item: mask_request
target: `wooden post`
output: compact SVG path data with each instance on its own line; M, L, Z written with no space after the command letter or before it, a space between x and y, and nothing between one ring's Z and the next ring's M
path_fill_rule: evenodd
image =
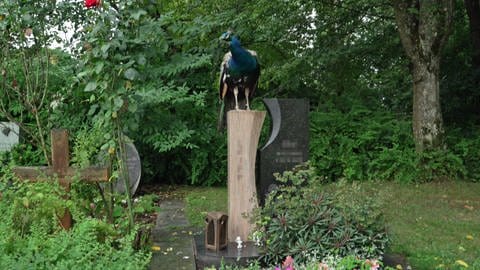
M234 241L239 235L243 241L247 241L249 234L253 231L253 226L245 216L251 213L254 208L258 207L255 178L255 164L258 142L262 125L265 118L266 112L256 111L238 111L232 110L227 113L228 151L228 211L229 215L228 230L228 237L229 241Z
M68 134L66 130L60 130L56 129L51 131L51 145L52 161L53 171L58 177L59 184L64 187L66 192L69 193L70 191L70 184L65 178L67 170L69 166L69 149ZM61 223L63 228L67 229L71 228L72 221L70 212L66 208L64 215L61 219Z
M66 192L69 193L70 189L71 179L74 177L78 177L82 180L92 182L104 182L109 180L109 170L105 168L92 167L79 170L69 167L69 155L68 132L63 129L55 129L51 131L51 135L52 167L15 167L13 170L14 174L21 180L36 181L44 181L56 176L61 186L65 188ZM72 226L72 221L70 213L67 208L64 215L61 219L61 224L63 228L68 230Z

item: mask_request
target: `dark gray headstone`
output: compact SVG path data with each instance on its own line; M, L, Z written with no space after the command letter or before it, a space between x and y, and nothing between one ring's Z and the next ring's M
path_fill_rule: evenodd
M130 191L132 196L134 195L139 184L141 176L141 163L139 154L134 144L132 143L125 143L125 147L127 159L126 157L126 163L128 170L130 187ZM124 180L121 178L119 178L116 183L114 187L115 190L120 193L125 193L126 189L124 184Z
M308 161L309 145L309 122L308 118L309 108L309 102L305 99L263 99L271 118L271 135L266 144L261 149L259 155L259 180L258 184L259 200L263 206L267 193L276 187L275 179L273 175L275 172L281 173L287 170L291 170L295 165Z
M16 123L10 122L0 122L0 152L9 151L10 151L13 146L19 143L19 127Z

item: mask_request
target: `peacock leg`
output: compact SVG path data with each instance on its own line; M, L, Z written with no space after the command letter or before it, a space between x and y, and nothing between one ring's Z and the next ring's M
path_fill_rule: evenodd
M227 93L228 89L228 86L225 82L224 85L221 95L221 97L222 101L225 97Z
M249 88L245 88L245 89L244 93L245 91L246 105L246 110L250 110L249 103L249 90L250 92Z
M234 88L235 107L236 108L234 109L239 110L238 101L238 88L236 85Z

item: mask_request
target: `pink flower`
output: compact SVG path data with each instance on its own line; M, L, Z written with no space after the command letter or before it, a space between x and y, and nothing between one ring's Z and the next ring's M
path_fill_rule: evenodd
M293 267L294 263L294 259L289 255L289 257L288 255L282 265L283 269L288 270L295 270L294 265Z
M380 267L378 260L370 260L368 258L365 262L365 265L370 266L370 270L378 270Z
M88 8L99 7L101 4L101 0L85 0L85 7Z
M317 269L322 270L329 270L328 265L324 263L320 263L319 266L319 268Z

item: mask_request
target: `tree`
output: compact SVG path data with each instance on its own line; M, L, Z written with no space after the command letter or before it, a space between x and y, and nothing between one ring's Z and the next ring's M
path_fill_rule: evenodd
M79 5L73 5L70 0L59 3L55 1L0 1L0 60L0 111L0 120L7 120L18 124L25 139L42 151L46 162L50 164L49 155L48 130L56 125L51 117L58 110L58 105L65 96L69 76L73 75L70 71L71 58L64 52L52 49L54 43L67 45L67 41L60 37L60 32L65 32L69 25L73 26L78 25L79 21L78 15Z
M444 147L444 131L439 92L439 81L441 53L450 33L454 6L454 0L394 0L393 5L398 29L403 47L412 65L413 93L413 132L417 153L430 149L438 149Z
M464 0L467 13L469 18L470 34L472 42L472 60L473 68L477 70L478 73L480 73L480 0ZM480 75L477 74L477 81L480 81Z

